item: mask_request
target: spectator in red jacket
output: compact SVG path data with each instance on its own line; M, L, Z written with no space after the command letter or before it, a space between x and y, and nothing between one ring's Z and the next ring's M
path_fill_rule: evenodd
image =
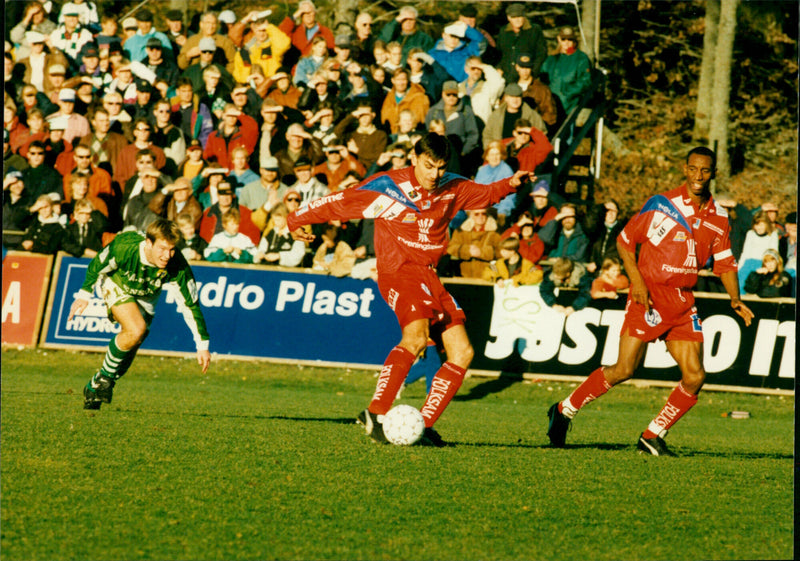
M230 157L233 150L238 147L246 148L249 156L253 152L259 136L258 126L255 120L243 113L234 105L230 103L225 106L220 124L216 130L210 134L204 152L204 158L207 162L215 159L220 166L228 168L232 167Z
M331 30L317 22L315 5L309 0L302 0L299 4L298 8L294 14L294 22L286 26L287 21L279 27L291 37L292 45L299 50L301 56L309 56L311 53L311 40L318 34L324 37L329 51L333 51L335 47L335 39Z
M230 183L222 182L217 187L217 201L205 210L201 221L199 235L209 243L213 236L223 230L221 218L223 214L232 208L238 208L240 215L240 225L239 232L246 235L257 245L260 241L261 233L252 221L250 209L239 204L234 194L234 190Z

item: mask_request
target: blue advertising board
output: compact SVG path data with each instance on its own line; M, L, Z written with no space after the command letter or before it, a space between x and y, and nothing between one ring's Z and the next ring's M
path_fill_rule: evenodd
M400 337L400 330L395 317L380 295L375 281L247 267L203 265L193 265L192 269L197 283L199 299L209 330L212 352L235 356L380 365ZM108 319L105 305L96 291L84 314L68 322L69 309L84 280L89 259L62 256L51 295L49 319L43 345L56 347L104 348L120 327ZM191 334L177 308L172 291L165 290L158 303L150 334L142 347L146 351L194 353L195 349Z

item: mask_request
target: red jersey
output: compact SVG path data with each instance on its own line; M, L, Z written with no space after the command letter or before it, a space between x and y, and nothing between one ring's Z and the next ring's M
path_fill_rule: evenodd
M660 307L656 295L672 292L664 289L679 289L681 308L693 305L693 297L689 294L696 283L698 270L713 258L713 271L718 274L737 270L737 264L731 250L727 212L711 198L702 210L691 199L685 184L680 187L650 198L637 215L630 220L620 234L618 240L625 249L635 253L637 244L641 246L637 263L640 272L656 306Z
M288 226L291 231L305 225L333 220L375 219L374 243L379 274L391 274L407 263L434 267L447 249L449 223L459 210L484 209L499 201L514 190L509 178L487 185L478 184L458 175L446 173L435 190L429 192L419 186L412 167L375 174L354 187L328 195L289 215Z

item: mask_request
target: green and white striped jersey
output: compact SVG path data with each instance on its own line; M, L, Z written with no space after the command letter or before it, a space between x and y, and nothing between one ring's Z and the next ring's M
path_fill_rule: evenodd
M93 258L88 267L86 277L77 297L89 300L98 281L108 277L125 293L134 297L139 305L152 316L157 301L163 288L173 288L181 295L176 300L179 311L183 316L193 335L197 350L208 350L209 336L203 315L199 305L197 289L190 266L181 253L176 251L165 269L160 269L147 261L144 251L145 243L145 236L137 232L125 232L116 236L112 242Z

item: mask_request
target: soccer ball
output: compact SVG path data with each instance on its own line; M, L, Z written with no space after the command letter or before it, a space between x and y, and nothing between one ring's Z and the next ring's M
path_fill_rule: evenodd
M424 419L420 411L410 405L402 404L394 407L385 415L382 423L384 434L389 442L396 445L413 445L420 439L425 429Z

